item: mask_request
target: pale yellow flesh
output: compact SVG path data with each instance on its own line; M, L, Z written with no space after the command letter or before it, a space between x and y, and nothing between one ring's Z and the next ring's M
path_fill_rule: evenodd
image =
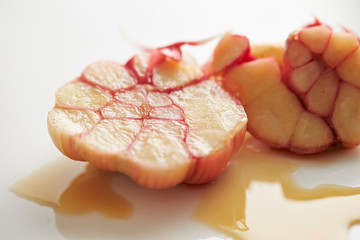
M336 70L342 80L352 84L360 88L360 47L358 46L357 50L352 53L342 62L337 66Z
M281 48L272 48L266 51L266 47L260 48L257 47L254 52L260 57L259 59L242 63L227 69L223 79L223 84L227 90L231 92L244 104L245 110L248 116L248 129L251 134L273 147L290 149L292 151L303 154L308 154L322 151L330 147L334 141L334 137L331 129L324 120L320 117L307 111L303 106L300 99L282 82L282 74L276 59L273 57L265 57L272 52L278 53L282 52ZM295 75L294 80L300 81L308 76L314 78L308 84L307 89L299 89L305 93L316 82L322 73L324 68L322 65L315 62L307 63L311 58L311 54L303 44L292 42L292 51L296 50L296 52L287 51L292 54L292 64L301 68ZM319 81L318 87L314 88L313 92L309 94L309 99L313 101L312 97L323 93L315 90L322 87ZM227 49L224 45L220 46L222 51L231 51L232 45L229 44ZM328 91L323 98L330 97L334 98L334 94L327 94L332 91ZM224 62L222 66L228 66ZM317 76L311 76L315 72ZM303 52L304 48L307 52Z
M200 78L202 76L202 72L199 67L195 67L196 63L192 57L187 54L183 54L183 61L179 62L173 61L166 61L157 66L154 73L153 81L155 85L161 88L173 88L187 83L194 79Z
M224 81L224 86L228 89L232 91L239 99L244 106L248 105L251 102L265 93L269 88L275 84L279 83L281 80L281 75L280 70L276 62L273 58L264 58L256 61L252 61L236 66L229 70Z
M259 139L274 147L286 148L299 153L313 153L323 151L334 145L337 139L346 146L355 146L360 144L360 133L357 126L360 126L360 117L358 117L358 110L360 103L357 92L360 85L360 54L359 39L353 34L349 32L336 33L323 24L317 26L307 27L302 30L290 34L285 51L275 46L254 46L253 55L259 59L238 64L226 70L223 79L223 85L243 103L249 119L248 130ZM232 51L234 42L228 36L221 41L215 51L225 53ZM271 64L271 59L266 57L274 57L285 61L278 64L283 67L282 77L277 64ZM226 58L217 58L218 66L225 66L229 64ZM284 59L278 57L284 53ZM350 84L344 87L344 81ZM349 96L345 96L344 92L349 92Z
M323 52L327 46L331 32L329 28L325 26L321 25L320 26L316 26L304 29L299 32L299 38L301 42L313 52L319 54Z
M315 113L323 117L328 117L333 107L334 102L337 94L338 89L339 79L332 69L326 69L319 77L316 82L311 88L308 92L306 96L306 104L311 112Z
M310 113L304 110L297 122L295 130L292 134L290 142L290 147L294 152L310 153L325 150L332 145L334 140L333 135L331 130L325 121L321 118L314 114Z
M304 65L293 70L293 71L290 77L290 81L289 81L293 88L294 92L298 93L299 94L303 94L307 92L314 84L318 79L321 74L324 70L324 65L316 61L312 61Z
M103 62L98 62L91 65L85 70L83 76L88 80L103 87L110 88L108 89L115 90L125 88L135 85L135 80L130 74L126 68L115 62L109 61L105 61Z
M286 52L286 55L291 66L293 67L297 67L301 66L305 64L311 60L312 56L311 52L301 43L297 41L289 41Z
M307 109L313 113L322 117L333 129L339 142L346 146L355 146L360 144L360 131L357 130L360 123L360 119L358 116L358 110L360 103L357 92L360 90L360 55L359 38L354 34L347 31L343 32L332 32L330 28L321 25L303 29L296 35L291 35L288 41L293 45L289 45L286 53L290 63L288 72L290 73L290 88L301 96L300 98ZM295 55L304 56L309 54L310 51L312 55L311 60L312 61L302 66L291 65L291 56ZM308 67L311 63L314 67Z
M154 85L134 85L131 77L127 76L122 67L111 62L98 63L87 68L81 78L63 86L56 93L56 107L50 111L48 118L48 128L55 144L64 154L74 159L90 161L97 167L107 170L124 172L141 185L151 188L167 188L185 181L193 183L200 183L208 181L217 176L226 166L231 156L240 145L244 136L247 119L243 109L238 103L213 80L206 80L186 87L182 86L199 77L201 70L192 60L186 59L181 62L169 60L159 65L154 71ZM196 161L200 161L204 168L208 168L207 173L200 173ZM180 90L167 92L160 90L166 88L180 87ZM205 166L203 159L208 161L210 166ZM124 77L124 83L118 83L120 77L120 81ZM197 179L192 178L192 174L197 175Z
M338 95L337 100L334 107L334 111L332 115L332 121L334 125L335 130L341 142L348 146L352 147L358 145L360 141L360 90L346 83L342 83L340 86Z
M251 54L256 58L263 58L274 57L279 65L280 66L282 65L285 49L283 44L252 44L251 47Z
M112 98L111 94L105 90L98 88L93 87L90 85L80 81L76 80L68 83L59 89L57 91L55 96L56 98L56 104L63 106L78 108L89 109L97 109L107 104Z
M226 34L220 41L214 51L213 56L211 67L213 73L217 73L221 71L227 66L231 64L239 57L249 48L249 44L248 39L242 36L236 35ZM230 47L232 51L227 51Z
M264 141L275 147L279 147L284 148L288 146L292 134L295 129L296 124L303 110L299 101L294 94L287 89L283 83L278 83L271 88L259 98L245 107L246 113L248 114L249 124L248 122L249 129L253 132L255 136L259 137Z
M327 46L324 52L323 53L323 59L330 67L334 67L340 63L343 59L354 51L359 45L359 41L357 37L353 34L351 33L341 33L333 32L331 36Z

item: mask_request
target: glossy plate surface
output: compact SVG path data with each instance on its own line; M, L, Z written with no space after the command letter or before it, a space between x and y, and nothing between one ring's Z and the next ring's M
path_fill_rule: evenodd
M340 27L345 26L360 35L359 1L255 1L224 1L220 2L204 1L133 1L129 2L111 1L0 1L0 72L1 76L0 101L1 112L0 137L0 213L1 239L219 239L233 239L237 232L226 228L211 227L214 222L204 212L210 212L219 223L221 213L244 213L235 216L239 221L236 227L243 230L242 239L264 239L255 232L266 232L263 227L277 239L289 239L288 235L283 234L296 217L303 216L302 225L308 226L296 233L301 235L307 232L325 233L321 228L336 230L338 239L360 239L360 228L356 225L360 218L360 201L356 192L360 186L360 149L355 149L340 153L336 151L318 156L309 161L278 151L270 151L249 137L240 152L234 156L229 169L214 183L195 188L186 186L181 186L164 191L153 191L141 188L121 174L104 174L84 164L67 160L54 146L47 132L46 121L47 112L54 106L54 92L62 85L78 76L87 65L98 60L113 60L123 63L138 51L134 45L139 44L155 47L183 40L198 40L229 31L248 36L252 43L278 43L285 40L291 31L313 21L314 15L330 25ZM202 61L208 58L215 42L199 48L188 48ZM9 188L21 187L21 179L30 179L28 187L22 188L22 193L33 200L26 200L11 192ZM267 174L263 169L280 167L285 177ZM94 192L106 197L97 203L83 200L94 196ZM285 178L303 186L306 190L291 192L297 185L288 185ZM285 211L295 217L286 225L281 219ZM319 206L327 206L322 213L310 214L316 208L317 201L321 201ZM316 196L309 190L323 185L322 196ZM344 186L349 188L324 187L324 184ZM226 204L226 199L233 199L238 205ZM301 211L291 213L294 203ZM226 206L236 206L237 210L229 211ZM340 221L327 222L329 216ZM284 159L290 159L290 163L284 163ZM270 163L263 165L268 157Z

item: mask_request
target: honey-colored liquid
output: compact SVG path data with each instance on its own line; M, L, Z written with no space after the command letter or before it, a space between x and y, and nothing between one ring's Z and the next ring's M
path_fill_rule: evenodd
M294 177L299 169L303 167L321 167L335 162L342 161L345 153L351 151L360 158L360 150L334 150L321 154L309 156L299 156L282 151L271 150L248 135L241 149L233 158L229 166L221 176L213 182L202 186L190 187L184 184L172 189L158 191L145 189L134 184L127 178L121 177L116 173L105 172L97 169L89 164L62 159L51 163L13 185L10 189L19 196L53 208L55 212L67 215L83 215L88 213L97 212L111 219L122 219L124 225L132 215L138 211L144 211L143 215L152 214L157 210L166 209L164 213L160 213L158 218L172 216L176 216L176 211L184 211L184 206L190 202L196 206L193 215L193 219L224 233L236 239L272 240L295 239L320 240L318 239L335 240L347 239L349 227L354 224L360 222L360 187L344 187L336 185L322 185L312 189L307 189L299 186ZM142 198L140 202L134 201L134 195ZM115 184L119 185L119 180L122 186L116 190ZM157 220L155 215L149 219ZM127 197L130 192L133 198ZM148 205L150 209L142 205Z
M315 166L331 164L335 161L341 161L341 151L355 151L353 150L334 150L326 153L310 156L298 156L282 151L271 150L252 138L247 137L242 148L233 159L230 166L207 193L195 211L194 218L237 239L277 240L288 239L294 240L298 239L317 240L321 239L332 240L347 239L349 227L360 220L360 188L354 187L343 187L335 185L322 185L312 189L306 189L299 186L292 177L300 167L311 165Z
M54 210L63 214L76 215L81 215L94 212L98 212L109 218L124 219L130 218L133 211L133 205L120 195L114 192L111 184L116 173L107 172L100 170L89 164L81 162L67 161L63 159L51 163L39 170L33 173L26 178L21 180L12 186L11 190L18 195L43 205L52 207Z

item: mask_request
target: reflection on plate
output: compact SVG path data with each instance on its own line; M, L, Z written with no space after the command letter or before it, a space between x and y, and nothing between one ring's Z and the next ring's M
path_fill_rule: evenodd
M213 182L202 186L192 186L182 185L166 190L151 190L140 187L122 174L101 171L86 163L60 159L51 163L15 184L11 190L19 196L53 208L56 216L56 225L59 231L65 238L98 239L170 239L184 239L184 234L189 239L313 239L347 239L349 226L360 222L360 173L360 149L338 149L311 156L299 156L286 152L269 149L248 135L243 146L233 158L229 166L221 176Z

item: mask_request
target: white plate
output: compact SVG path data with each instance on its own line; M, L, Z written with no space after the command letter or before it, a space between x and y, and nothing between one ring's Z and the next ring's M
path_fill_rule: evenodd
M110 220L96 213L85 216L72 217L55 213L52 208L42 206L15 196L7 189L13 184L45 165L64 158L53 145L46 129L46 115L54 103L54 93L57 88L80 74L85 65L98 60L107 59L124 62L138 51L133 47L131 40L149 46L158 46L181 40L197 40L228 31L248 36L253 43L275 43L283 41L291 31L312 21L314 16L333 26L344 25L360 35L359 1L265 1L182 1L176 2L166 1L28 1L0 1L0 72L1 76L0 101L1 112L0 139L1 148L0 155L0 212L0 238L5 239L57 239L65 238L76 239L102 238L131 239L224 239L229 237L194 220L190 217L199 200L197 192L191 191L184 195L182 191L173 190L171 194L160 195L141 190L125 177L117 177L117 184L124 187L128 200L136 207L133 216L129 221ZM293 175L299 183L310 188L321 183L332 183L355 186L359 183L359 167L357 155L351 156L343 155L344 162L324 167L301 168ZM360 239L360 234L354 227L351 233L351 239ZM199 50L200 60L208 58L209 52ZM162 204L168 197L173 204Z

